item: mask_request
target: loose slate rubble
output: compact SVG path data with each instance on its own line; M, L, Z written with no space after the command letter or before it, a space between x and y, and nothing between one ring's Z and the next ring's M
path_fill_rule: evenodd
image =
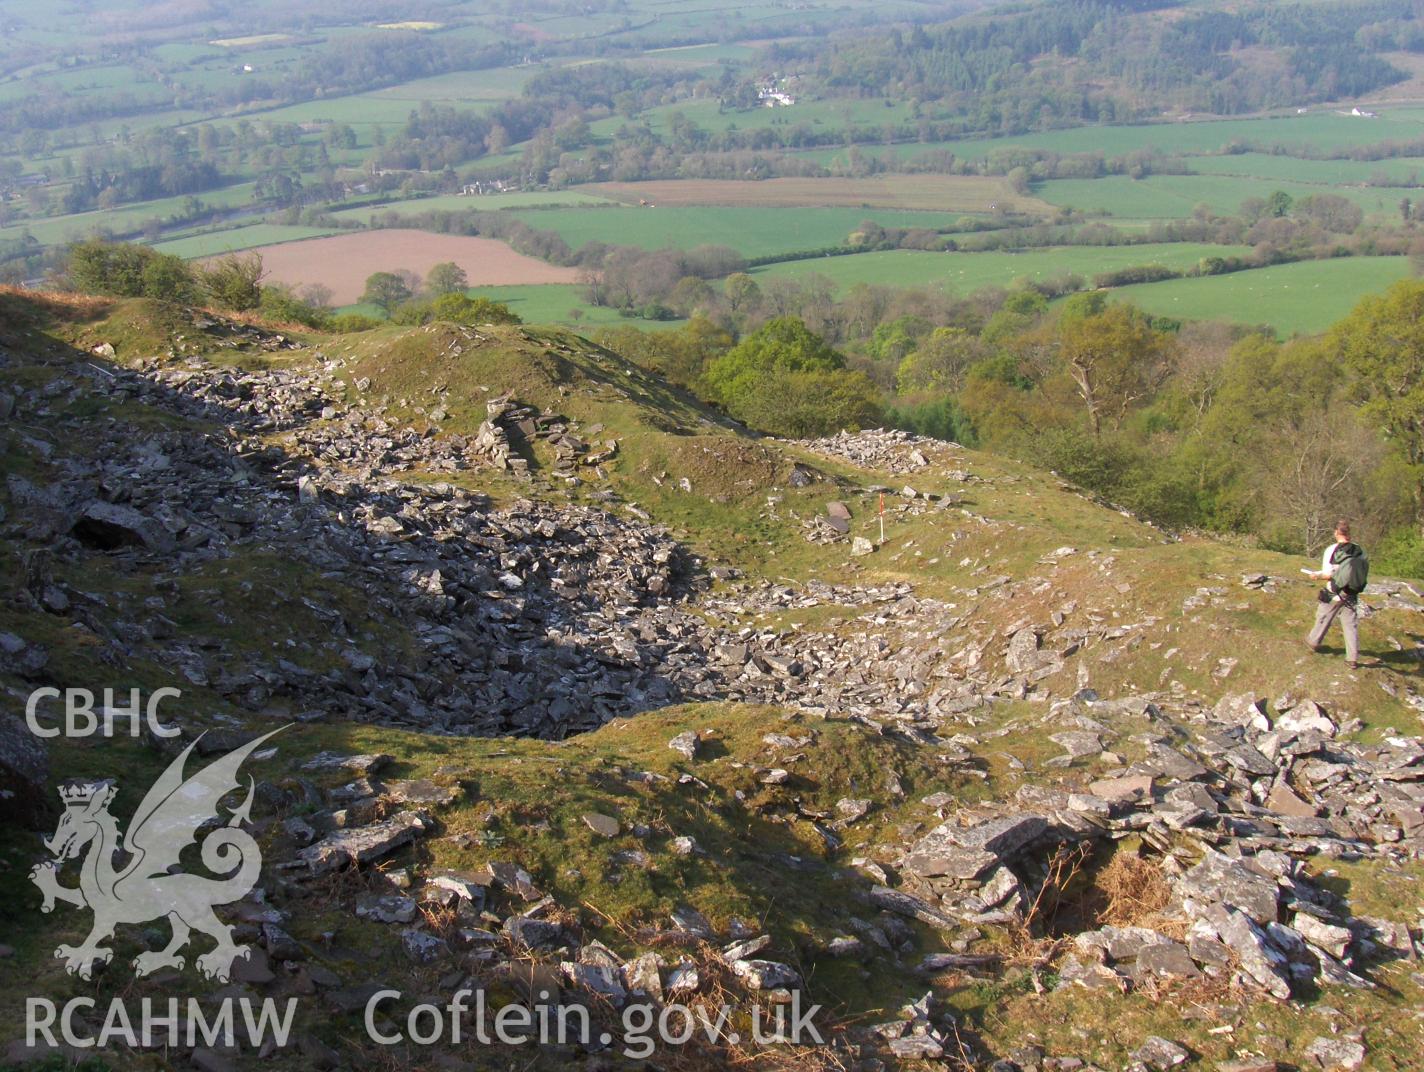
M1373 986L1357 969L1370 925L1351 916L1347 903L1306 877L1303 862L1318 855L1403 857L1424 852L1417 816L1424 794L1424 741L1398 738L1369 746L1339 741L1339 728L1322 706L1305 699L1276 710L1253 697L1228 696L1213 708L1178 711L1182 752L1161 744L1149 760L1119 777L1094 781L1087 796L1042 786L1026 786L1019 792L1019 809L998 817L980 811L955 815L907 846L895 864L905 883L895 896L912 898L922 918L946 916L970 925L1022 918L1025 891L1043 880L1045 862L1058 847L1088 844L1107 852L1113 841L1133 834L1154 843L1154 831L1172 832L1176 840L1163 838L1160 865L1172 893L1162 916L1187 932L1185 943L1148 927L1107 927L1078 934L1060 973L1060 984L1123 990L1153 980L1223 975L1284 1001L1312 985ZM1276 788L1293 779L1312 800L1310 817L1262 806ZM1391 945L1390 955L1412 957L1418 953L1413 936ZM1170 716L1151 702L1127 700L1163 724ZM1195 842L1195 862L1183 864L1180 853Z
M877 429L857 432L840 432L834 436L802 442L802 446L816 453L865 468L899 474L916 473L933 464L945 464L955 459L958 453L957 445L895 429Z
M1023 687L972 667L925 694L918 688L958 620L949 604L915 597L911 586L748 585L710 598L696 560L657 527L595 509L526 498L503 507L453 485L403 479L402 474L517 465L502 444L513 433L574 444L570 423L503 398L489 402L488 443L414 431L342 403L334 360L312 369L250 371L195 362L140 371L122 368L83 381L83 391L226 426L226 435L154 430L136 438L119 426L85 424L84 436L98 438L94 470L44 488L22 481L21 498L37 505L25 525L64 554L97 553L141 557L145 567L181 574L238 552L267 551L298 559L335 582L360 589L373 607L406 626L420 648L415 661L348 646L342 656L350 672L315 676L280 658L239 672L225 665L220 642L193 644L156 610L140 612L138 626L122 636L95 623L120 661L138 648L251 709L339 710L345 719L410 726L434 733L563 737L596 727L611 717L678 701L723 698L820 708L873 706L897 717L923 718L971 708ZM748 613L828 604L865 608L864 626L856 631L748 632L728 646L729 628ZM912 453L940 449L887 431L886 442ZM348 631L338 612L307 600L339 636ZM854 443L880 442L864 432Z

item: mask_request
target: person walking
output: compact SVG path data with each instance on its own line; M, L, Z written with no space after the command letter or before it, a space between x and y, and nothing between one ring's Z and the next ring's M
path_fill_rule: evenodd
M1349 520L1341 519L1335 526L1334 543L1325 549L1319 571L1303 570L1309 577L1326 582L1319 592L1315 622L1306 640L1307 646L1313 651L1317 650L1333 622L1339 620L1345 643L1347 667L1358 669L1358 597L1366 587L1368 576L1368 558L1360 547L1351 541Z

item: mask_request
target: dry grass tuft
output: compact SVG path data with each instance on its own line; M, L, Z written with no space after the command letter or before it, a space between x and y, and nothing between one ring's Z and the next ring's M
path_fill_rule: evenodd
M1095 885L1105 897L1107 903L1099 915L1100 923L1118 926L1151 925L1168 905L1170 898L1170 888L1160 866L1134 853L1118 851L1096 877Z

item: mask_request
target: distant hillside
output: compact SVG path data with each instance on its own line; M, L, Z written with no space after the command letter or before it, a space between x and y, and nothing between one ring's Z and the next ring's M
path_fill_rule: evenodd
M970 129L1021 133L1057 124L1153 118L1165 112L1231 114L1363 96L1409 77L1381 54L1424 49L1424 29L1410 0L1384 0L1323 4L1193 4L1130 0L1012 5L949 23L832 41L822 45L803 43L773 46L769 53L775 64L806 65L805 85L833 95L865 95L961 104Z

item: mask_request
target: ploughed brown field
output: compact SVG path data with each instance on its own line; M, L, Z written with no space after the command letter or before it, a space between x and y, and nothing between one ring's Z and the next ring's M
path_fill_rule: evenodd
M501 241L485 238L435 234L409 229L382 229L292 242L258 248L269 281L294 285L321 284L332 290L334 304L347 305L359 302L369 275L383 271L411 270L423 276L437 263L454 262L467 272L470 287L578 282L578 270L556 266L516 252Z
M1053 208L1035 197L1016 194L1003 178L989 176L889 175L866 178L818 178L784 177L756 181L697 179L599 183L578 189L632 203L646 202L671 206L685 205L863 207L970 212L988 212L995 208L1044 213Z

